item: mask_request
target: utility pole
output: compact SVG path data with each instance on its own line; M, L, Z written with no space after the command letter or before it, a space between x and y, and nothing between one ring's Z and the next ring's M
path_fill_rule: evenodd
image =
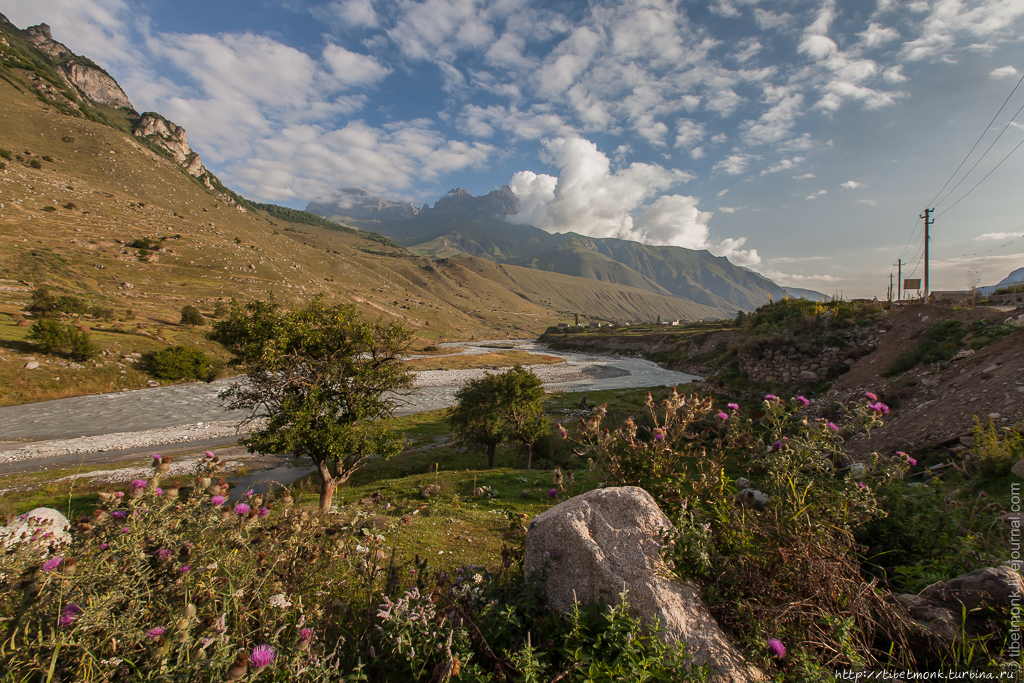
M898 268L898 274L897 281L899 288L897 291L897 301L902 301L902 290L903 286L902 271L902 259L898 259L898 263L896 264Z
M891 303L893 299L893 275L894 274L890 273L890 281L888 289L887 298L887 302Z
M930 226L934 224L934 219L929 218L934 209L925 209L923 214L918 217L923 218L925 223L924 234L924 286L923 293L924 301L927 302L929 294L929 240L930 242L929 230Z

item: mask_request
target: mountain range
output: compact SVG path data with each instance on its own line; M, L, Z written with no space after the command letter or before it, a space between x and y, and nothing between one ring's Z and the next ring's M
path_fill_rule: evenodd
M407 202L374 196L361 189L346 188L327 200L310 202L305 210L329 219L383 234L412 252L433 258L474 256L501 263L605 282L662 295L679 297L734 314L737 309L750 310L770 300L785 297L789 293L771 280L703 250L699 251L672 246L656 246L612 238L595 238L573 233L550 233L530 225L513 222L520 202L507 184L478 198L461 188L453 189L434 204L417 207ZM807 290L807 295L824 296Z

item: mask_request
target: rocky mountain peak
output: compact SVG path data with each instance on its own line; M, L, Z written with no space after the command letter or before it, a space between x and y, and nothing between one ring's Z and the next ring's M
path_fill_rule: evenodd
M40 35L44 37L48 40L52 40L52 36L50 26L44 23L42 23L35 26L31 26L25 29L26 35L33 38Z
M456 188L450 191L435 203L433 211L448 214L459 214L463 216L493 216L504 217L513 215L518 212L519 201L506 183L501 189L492 191L485 195L476 197L463 188Z
M343 216L359 220L405 220L415 217L421 211L410 203L373 195L360 188L342 188L330 198L309 203L305 210L324 217L335 216Z
M133 134L150 142L170 154L176 163L194 177L205 179L209 187L210 183L206 177L207 172L198 154L191 149L188 144L185 130L156 112L144 112L133 129Z

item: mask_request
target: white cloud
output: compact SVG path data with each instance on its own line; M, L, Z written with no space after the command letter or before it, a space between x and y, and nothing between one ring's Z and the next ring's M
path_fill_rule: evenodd
M741 206L737 207L719 206L718 209L724 213L729 214L733 214L738 212L746 208Z
M340 22L343 26L353 28L377 28L380 22L372 4L372 0L336 0L324 6L317 7L311 10L314 16L329 23Z
M677 136L674 145L675 147L684 149L693 147L697 143L704 139L706 132L704 125L690 119L679 119L677 122Z
M832 260L833 257L829 256L822 256L801 257L779 257L770 259L771 263L792 263L825 260Z
M730 190L727 188L718 192L716 196L721 197L727 194Z
M999 79L1012 78L1018 75L1017 69L1011 65L995 68L989 74L992 79Z
M691 159L697 160L703 158L706 154L702 146L694 147L690 152Z
M791 159L782 159L777 163L761 171L761 175L765 175L791 169L806 159L803 157L798 156Z
M862 198L856 200L856 202L870 206L877 206L877 201L873 199Z
M846 189L857 189L863 187L863 183L857 182L859 181L850 180L840 184L840 186Z
M827 189L821 189L807 196L805 200L814 200L819 197L828 194Z
M1024 237L1024 232L994 232L990 233L985 233L974 238L975 241L988 240L1003 240Z
M804 97L801 93L789 93L787 88L775 88L771 86L766 86L766 100L774 104L755 121L751 120L745 121L741 127L743 129L742 138L749 144L766 144L779 142L788 136L796 121L797 116L801 113Z
M722 170L731 175L737 175L742 174L746 170L750 157L743 154L735 154L727 157L714 165L712 170Z
M808 275L784 273L776 270L760 270L761 274L764 275L779 285L805 288L809 286L819 286L832 284L841 282L845 279L827 274L812 274Z
M883 78L888 82L893 83L898 83L908 81L910 79L902 73L902 65L896 65L886 69L883 74Z
M811 173L805 173L803 174L798 176L794 176L794 179L801 180L809 179L813 179L817 177L815 174Z
M891 27L885 27L875 22L871 22L866 30L857 34L866 48L873 48L901 38L899 32L895 29Z
M788 28L794 21L793 15L784 12L778 13L774 13L757 7L754 12L756 21L759 27L763 29L773 29Z

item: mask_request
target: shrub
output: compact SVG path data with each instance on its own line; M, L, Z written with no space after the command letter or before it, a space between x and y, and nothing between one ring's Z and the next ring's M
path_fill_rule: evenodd
M96 357L101 350L96 345L91 342L89 334L86 332L77 330L69 326L67 329L68 340L67 347L67 354L72 360L79 361L86 361Z
M68 314L79 314L87 312L88 308L87 304L80 298L68 295L62 295L56 301L54 305L54 310Z
M28 310L33 313L44 315L56 309L58 299L48 287L42 286L33 291Z
M63 205L64 208L69 210L73 210L77 208L76 204L72 202L68 202Z
M0 157L8 161L13 160L13 154L11 150L0 148Z
M4 162L0 162L0 171L6 170L7 168L7 164Z
M114 308L95 306L90 309L89 313L96 319L106 321L114 321L117 317Z
M66 348L68 342L67 327L55 320L49 319L41 319L33 323L28 332L27 338L37 344L42 352L47 354L58 352Z
M36 169L41 169L42 168L42 164L40 160L38 159L32 159L29 163L29 167Z
M44 155L43 157L42 155L42 160L51 163L55 160L50 156L48 155Z
M150 371L158 378L173 381L189 379L204 380L212 380L215 375L214 366L209 357L202 351L193 347L179 345L165 348L148 355L146 361Z
M190 325L194 327L197 325L201 326L205 324L205 319L199 309L191 305L186 305L181 310L181 317L179 325Z
M57 211L56 207L49 205L45 205L47 206L42 207L42 210L46 212L53 212Z

